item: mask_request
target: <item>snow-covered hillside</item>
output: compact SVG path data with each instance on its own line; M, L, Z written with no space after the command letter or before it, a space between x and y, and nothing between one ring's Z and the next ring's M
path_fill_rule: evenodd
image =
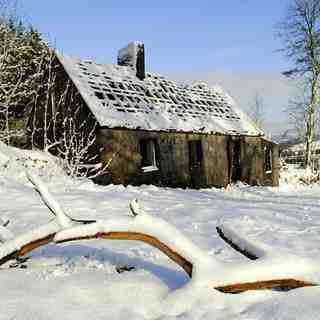
M251 291L235 295L223 294L210 288L194 287L188 291L189 280L184 272L159 251L139 242L100 240L89 240L56 245L49 245L33 251L29 260L14 268L8 268L13 262L8 263L0 269L0 320L19 319L27 320L58 319L211 319L320 319L320 306L318 302L320 288L316 287L298 289L288 292L266 291ZM237 265L247 260L225 244L216 233L215 226L226 223L254 242L263 243L277 251L288 250L300 256L313 259L319 256L320 224L320 185L308 186L283 184L279 188L251 187L239 184L226 189L184 190L180 189L160 188L153 186L132 187L114 186L97 186L87 180L72 180L64 175L56 159L39 152L25 152L0 145L0 150L9 155L10 161L4 166L0 166L0 217L11 220L8 228L17 234L46 223L53 218L49 211L26 178L23 171L25 167L42 177L54 195L73 218L106 219L128 216L130 200L137 198L142 202L146 211L165 220L174 225L196 244L213 257ZM120 267L135 267L131 272L117 273ZM0 158L0 165L7 161ZM292 270L296 267L293 261Z

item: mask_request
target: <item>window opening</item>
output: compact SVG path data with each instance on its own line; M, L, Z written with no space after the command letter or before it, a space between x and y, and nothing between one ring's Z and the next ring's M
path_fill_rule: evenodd
M142 139L144 140L140 140L140 144L141 162L142 169L146 169L143 171L151 171L151 169L158 170L157 164L156 149L156 140L154 139Z

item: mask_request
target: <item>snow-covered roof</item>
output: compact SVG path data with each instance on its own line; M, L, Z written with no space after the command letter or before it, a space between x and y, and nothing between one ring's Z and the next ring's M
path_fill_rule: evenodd
M250 135L255 136L263 134L243 112L237 107L232 99L218 87L209 88L206 84L202 83L191 85L178 84L159 75L147 73L145 79L141 80L137 78L135 68L127 66L109 65L98 64L91 61L87 61L57 53L58 58L100 125L112 128L121 127L131 129L137 129L153 131L167 131L228 134L233 135Z

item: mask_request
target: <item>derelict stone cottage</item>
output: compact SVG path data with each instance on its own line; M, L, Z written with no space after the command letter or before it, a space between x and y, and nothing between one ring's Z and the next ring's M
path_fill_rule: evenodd
M252 185L278 185L279 165L279 157L278 146L264 138L264 133L236 106L234 102L221 88L209 87L202 82L191 85L178 84L159 75L145 71L145 62L144 45L138 42L134 42L119 51L117 65L103 65L56 53L57 73L56 82L61 94L63 86L68 82L78 94L77 99L69 100L69 104L81 102L84 116L94 118L98 124L95 129L96 147L90 150L98 154L95 161L109 164L105 174L99 177L97 183L148 184L153 184L165 186L198 188L212 186L223 187L232 182L242 181ZM56 105L52 102L51 109L57 109ZM50 93L58 96L57 91ZM53 115L58 110L52 110Z

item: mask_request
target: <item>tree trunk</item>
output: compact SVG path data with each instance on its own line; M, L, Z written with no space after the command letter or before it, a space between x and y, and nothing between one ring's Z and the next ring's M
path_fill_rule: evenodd
M318 87L317 89L318 81L318 75L315 75L312 81L311 86L311 92L310 103L308 109L307 127L306 132L306 146L305 167L307 169L312 169L312 143L314 139L315 131L315 118L316 108L318 97Z

